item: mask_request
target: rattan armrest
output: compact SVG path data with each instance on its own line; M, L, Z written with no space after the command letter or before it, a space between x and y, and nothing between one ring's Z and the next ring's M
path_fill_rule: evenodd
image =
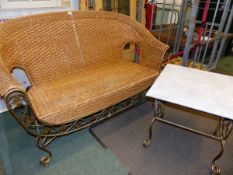
M6 96L10 93L14 91L20 91L24 92L24 90L21 84L17 82L14 78L7 70L3 65L0 59L0 96L5 99Z
M159 70L163 60L169 47L165 44L164 44L159 41L155 41L157 40L154 38L156 40L152 42L153 43L148 43L141 48L140 62L139 63L153 69Z
M162 64L162 62L169 48L169 46L156 39L148 30L143 29L142 28L140 32L142 36L143 34L143 40L141 41L136 42L136 46L137 44L140 48L140 57L139 64L141 64L159 71Z

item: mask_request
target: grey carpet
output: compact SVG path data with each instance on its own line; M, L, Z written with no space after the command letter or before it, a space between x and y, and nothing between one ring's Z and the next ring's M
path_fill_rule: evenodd
M32 136L28 135L22 128L13 118L7 111L6 113L0 114L0 175L127 175L128 171L110 151L102 147L90 133L88 129L80 131L68 136L59 138L50 144L49 147L53 154L53 159L47 168L45 168L39 165L39 159L44 153L36 148L35 141Z
M220 144L215 141L189 132L160 123L154 127L154 133L151 145L146 149L142 147L142 143L148 134L148 127L151 121L153 109L150 103L145 103L124 113L119 116L94 127L92 129L93 134L122 161L122 162L128 168L132 175L210 175L210 167L212 159L220 149ZM197 129L198 128L208 132L212 131L215 127L217 123L216 118L207 116L201 116L186 110L185 111L181 110L176 107L166 107L165 112L165 118L190 126ZM225 152L220 161L218 161L221 168L221 175L233 175L233 139L232 135L227 139Z

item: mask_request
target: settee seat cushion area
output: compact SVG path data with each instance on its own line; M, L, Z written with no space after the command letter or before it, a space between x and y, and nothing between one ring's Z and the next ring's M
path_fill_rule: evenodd
M158 73L156 71L135 63L127 61L119 61L113 64L99 67L92 70L87 70L71 76L64 75L64 79L55 80L39 86L34 86L28 90L28 95L37 118L44 123L58 125L70 122L82 118L111 106L141 92L150 86L154 81Z

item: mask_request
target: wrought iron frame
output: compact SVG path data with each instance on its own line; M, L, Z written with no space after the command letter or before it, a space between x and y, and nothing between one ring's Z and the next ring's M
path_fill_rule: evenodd
M47 153L47 156L41 157L40 161L41 165L47 167L52 158L52 153L48 150L47 146L58 137L70 134L90 126L104 120L109 118L118 113L144 101L145 97L145 91L142 92L119 103L98 112L89 116L67 123L59 125L50 125L42 122L37 119L34 112L31 104L27 96L24 92L16 90L8 94L5 99L5 102L10 112L17 121L28 133L36 138L36 146L41 150Z
M154 113L151 124L149 128L149 137L143 141L143 146L146 147L151 143L152 139L152 130L153 126L155 123L155 121L158 121L166 124L171 125L175 127L180 128L184 130L204 136L217 141L220 142L221 148L220 152L216 155L212 161L211 167L212 173L214 175L220 175L220 168L217 164L217 160L219 160L223 154L224 153L225 143L227 139L232 131L233 127L233 121L225 118L219 117L219 121L217 126L213 133L212 134L203 132L199 130L197 130L178 124L165 119L164 118L163 116L164 112L163 113L164 106L163 102L155 99L154 106Z

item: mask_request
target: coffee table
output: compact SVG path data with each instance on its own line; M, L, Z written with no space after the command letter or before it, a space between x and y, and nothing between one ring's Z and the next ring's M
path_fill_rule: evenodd
M149 128L149 137L144 141L143 146L145 147L149 145L152 139L152 128L156 120L157 121L177 127L218 141L221 145L221 151L213 158L211 166L212 174L216 175L220 175L220 168L217 164L217 160L221 157L224 151L225 142L230 134L232 130L233 120L233 77L190 68L180 66L176 65L168 64L161 73L147 93L146 96L151 97L155 99L154 108L154 113L153 117L152 122ZM199 111L214 115L218 117L219 121L217 126L213 133L208 133L175 123L171 121L164 119L163 114L163 102L174 104L193 109Z

